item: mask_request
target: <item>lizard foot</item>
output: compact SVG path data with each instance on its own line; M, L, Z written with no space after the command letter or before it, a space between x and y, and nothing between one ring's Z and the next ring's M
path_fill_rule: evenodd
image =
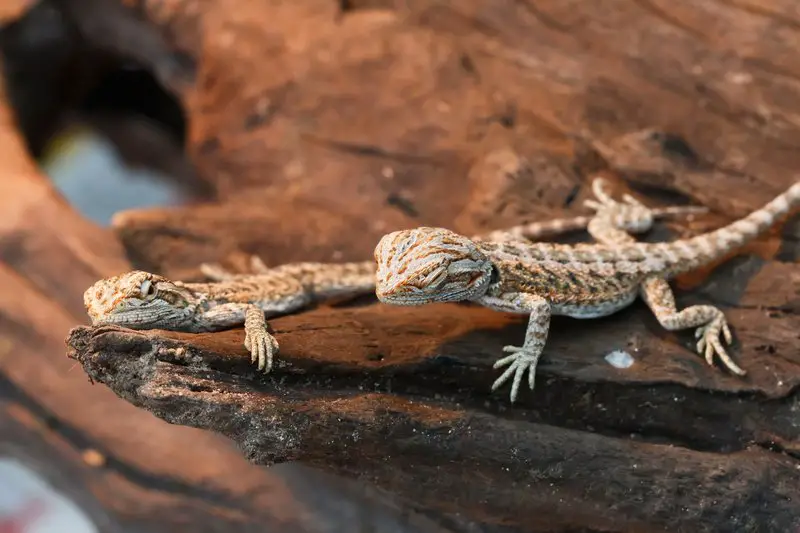
M254 331L246 331L244 343L245 347L251 354L251 363L258 363L257 368L265 373L269 373L272 368L274 356L277 354L279 346L275 338L265 328Z
M700 327L696 330L695 337L699 339L696 345L697 352L705 357L707 364L713 366L714 362L714 355L716 354L725 366L732 372L738 375L743 375L747 373L732 361L727 353L720 340L720 333L727 344L731 344L733 339L730 329L722 312L718 312L720 313L705 325Z
M595 178L592 182L592 190L596 200L587 200L583 202L585 206L595 211L595 216L599 218L609 218L615 220L614 225L621 228L630 233L642 233L649 230L654 223L655 211L651 209L630 195L624 194L621 202L613 199L607 190L609 183L601 178Z
M491 391L493 391L500 387L514 374L510 395L510 400L513 404L517 397L520 384L526 371L528 371L528 386L533 391L536 368L541 352L529 347L517 347L508 345L503 348L503 352L511 352L511 355L502 358L496 361L492 368L496 369L504 366L509 365L503 374L494 381Z

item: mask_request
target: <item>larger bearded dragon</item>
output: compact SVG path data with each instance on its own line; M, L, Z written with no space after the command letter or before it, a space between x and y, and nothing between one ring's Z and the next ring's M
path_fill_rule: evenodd
M558 315L587 319L610 315L628 306L640 295L662 326L668 330L696 328L697 350L711 366L716 355L732 373L741 375L745 373L728 355L721 341L732 343L730 328L722 311L712 305L695 305L679 311L667 279L712 263L754 238L800 204L800 181L759 210L723 228L694 237L665 243L641 243L615 232L599 218L595 236L599 242L572 245L515 241L482 241L471 239L443 228L424 227L392 232L381 239L374 252L377 265L376 295L381 302L397 305L418 305L435 302L471 301L495 310L530 315L523 346L505 346L503 351L510 354L496 361L494 368L508 367L492 386L494 391L513 376L510 399L516 401L521 382L527 371L529 388L533 389L536 366L547 340L551 316Z

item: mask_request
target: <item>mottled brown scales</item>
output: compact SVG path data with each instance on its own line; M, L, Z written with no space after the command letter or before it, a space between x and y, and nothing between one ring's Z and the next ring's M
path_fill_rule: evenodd
M638 273L615 272L608 271L604 272L591 268L579 271L562 264L551 264L534 271L518 263L512 265L502 261L498 267L502 273L498 283L490 286L488 294L499 296L506 293L530 293L542 295L553 305L581 302L592 304L609 300L614 301L623 298L636 288L641 281L641 277Z
M703 235L667 243L640 243L620 228L619 215L623 205L610 199L597 179L593 185L599 201L592 203L597 212L586 227L597 242L572 245L545 243L527 243L515 238L492 241L470 239L443 228L424 227L389 233L382 238L375 250L378 269L376 276L376 294L382 302L398 305L419 305L431 302L472 301L496 310L528 314L530 318L525 340L521 347L507 346L503 350L512 354L497 360L495 367L509 366L493 385L493 391L513 376L510 399L515 402L522 379L527 371L529 387L533 388L536 364L544 348L551 315L564 315L576 318L595 318L615 313L641 296L663 327L669 330L696 328L697 350L713 366L715 355L731 371L740 375L745 373L727 354L720 338L730 345L732 336L724 314L714 306L700 305L678 311L667 280L679 274L713 263L760 234L800 204L800 183L796 183L761 209L727 226ZM647 209L629 196L625 201L630 209ZM648 224L632 224L628 229L640 229Z

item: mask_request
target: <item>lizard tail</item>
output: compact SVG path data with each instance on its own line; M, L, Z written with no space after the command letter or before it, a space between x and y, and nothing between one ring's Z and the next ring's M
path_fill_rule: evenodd
M473 236L470 240L493 241L499 241L504 240L510 237L537 240L543 237L565 233L571 231L581 230L587 227L591 217L585 216L577 216L573 218L562 218L545 221L540 221L519 225L504 229L497 230L484 234Z
M666 243L662 246L657 245L668 259L670 274L677 274L689 271L702 265L710 263L724 256L733 250L742 246L768 229L779 219L800 205L800 182L793 185L786 191L768 203L762 208L741 219L714 231L681 241Z

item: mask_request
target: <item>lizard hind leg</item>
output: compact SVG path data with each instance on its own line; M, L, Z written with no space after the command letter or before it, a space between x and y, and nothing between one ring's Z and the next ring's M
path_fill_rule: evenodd
M212 281L226 281L235 279L238 275L230 271L218 264L202 263L199 267L200 272L207 278Z
M607 192L608 182L601 178L595 178L592 182L592 191L597 200L586 200L583 205L595 211L595 215L588 224L587 229L596 240L610 244L626 242L634 242L629 233L644 233L652 228L657 212L627 194L623 195L623 201L617 201Z
M655 315L661 326L670 331L674 331L696 327L695 335L698 340L696 347L697 352L704 356L708 365L713 366L715 354L732 373L739 375L747 374L728 355L721 341L720 336L724 339L726 344L731 344L733 339L729 326L723 312L714 306L706 305L696 305L677 311L673 293L665 279L653 275L644 280L640 289L642 298Z
M202 263L199 268L202 274L207 278L213 281L227 281L245 278L255 275L268 274L272 270L256 255L250 256L250 273L236 273L229 270L216 263Z

